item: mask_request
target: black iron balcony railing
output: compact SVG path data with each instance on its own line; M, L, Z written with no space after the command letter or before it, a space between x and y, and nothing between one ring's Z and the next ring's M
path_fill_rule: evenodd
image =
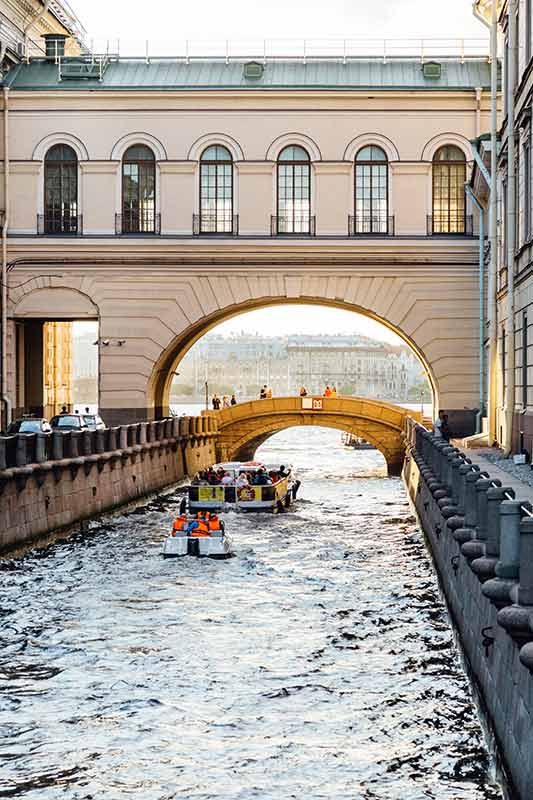
M115 231L116 235L159 235L161 231L161 217L159 213L149 212L129 212L126 214L115 214Z
M37 215L37 235L83 235L83 220L82 215L73 214L61 212L51 212Z
M193 236L212 235L216 235L237 236L239 232L239 219L238 215L223 213L193 214Z
M427 216L427 236L442 235L456 235L473 236L473 219L472 215L442 213L444 214L435 214Z
M315 217L307 214L297 215L287 214L289 215L277 215L271 216L271 236L285 235L296 236L316 236L316 222Z
M388 216L384 214L362 215L357 214L348 217L348 236L372 236L376 235L389 236L394 236L395 232L395 220L394 216Z

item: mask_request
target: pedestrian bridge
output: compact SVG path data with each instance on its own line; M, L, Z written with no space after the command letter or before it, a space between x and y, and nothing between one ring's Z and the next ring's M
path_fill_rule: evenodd
M412 417L420 421L420 414L392 404L358 397L283 397L266 400L255 400L217 411L208 411L203 414L216 416L218 424L217 457L220 461L232 460L243 461L252 459L258 447L274 434L287 428L302 425L334 428L363 438L377 448L386 458L389 475L400 475L405 452L404 433L406 416Z

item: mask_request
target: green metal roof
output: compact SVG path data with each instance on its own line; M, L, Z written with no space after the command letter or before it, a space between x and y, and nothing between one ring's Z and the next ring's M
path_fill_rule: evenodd
M442 61L442 76L438 79L424 78L420 58L389 60L350 60L344 64L339 60L318 60L305 63L292 60L272 60L265 65L263 76L258 79L246 79L243 74L244 61L226 63L220 60L197 60L189 62L167 59L153 59L148 63L141 59L123 59L110 61L101 79L71 78L59 80L58 66L39 58L17 66L6 77L4 83L14 90L27 91L63 90L129 91L142 90L176 90L185 91L219 89L270 90L296 89L365 90L462 90L490 87L490 66L485 58Z

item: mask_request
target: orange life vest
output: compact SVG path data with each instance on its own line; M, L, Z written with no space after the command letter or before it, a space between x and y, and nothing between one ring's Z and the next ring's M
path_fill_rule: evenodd
M186 515L182 515L177 517L173 525L173 535L175 535L176 531L181 531L185 530L187 523L187 519Z
M191 536L195 537L200 536L209 536L209 530L208 523L201 516L197 516L197 526L191 532Z
M211 516L209 520L208 526L210 531L216 531L220 530L220 522L217 516Z

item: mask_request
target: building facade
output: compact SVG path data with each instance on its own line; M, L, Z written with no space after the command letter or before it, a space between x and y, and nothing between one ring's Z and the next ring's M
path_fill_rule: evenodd
M533 104L533 5L529 0L498 1L499 28L503 45L502 115L498 132L497 173L494 179L497 195L497 267L494 285L488 284L487 306L489 319L494 316L495 339L494 348L494 372L489 384L490 401L494 409L489 438L510 452L526 452L530 457L533 452L533 264L531 129ZM489 194L486 182L479 173L473 175L473 187L488 212ZM480 144L480 151L489 165L490 145L486 138ZM491 2L478 0L488 18L490 16ZM488 350L486 362L490 365L491 355Z
M267 382L277 397L297 394L303 385L310 394L322 394L326 385L335 385L340 394L372 397L376 399L400 402L419 401L426 386L425 399L429 400L429 386L420 362L407 347L393 346L356 335L304 335L282 336L236 335L229 337L213 334L203 338L192 348L179 365L179 375L174 380L172 396L189 395L197 399L203 399L207 382L209 393L236 393L239 400L256 398L260 387Z
M68 56L78 56L84 47L85 31L83 25L66 0L50 0L47 4L41 0L0 0L0 66L4 73L25 59L35 57L44 57L46 53L46 37L49 39L49 50L55 54L64 54Z
M291 302L319 303L353 310L383 322L396 332L422 361L438 405L455 415L457 430L470 428L478 405L476 214L461 190L471 168L470 140L487 128L490 78L487 58L326 59L247 61L240 59L93 59L82 55L66 64L50 56L19 64L4 77L2 121L8 128L9 153L1 153L4 169L0 206L6 208L7 234L5 350L4 407L28 408L29 390L17 363L17 352L29 349L38 322L93 319L99 323L99 404L109 420L143 419L166 412L173 376L184 354L204 333L228 317L263 306Z

